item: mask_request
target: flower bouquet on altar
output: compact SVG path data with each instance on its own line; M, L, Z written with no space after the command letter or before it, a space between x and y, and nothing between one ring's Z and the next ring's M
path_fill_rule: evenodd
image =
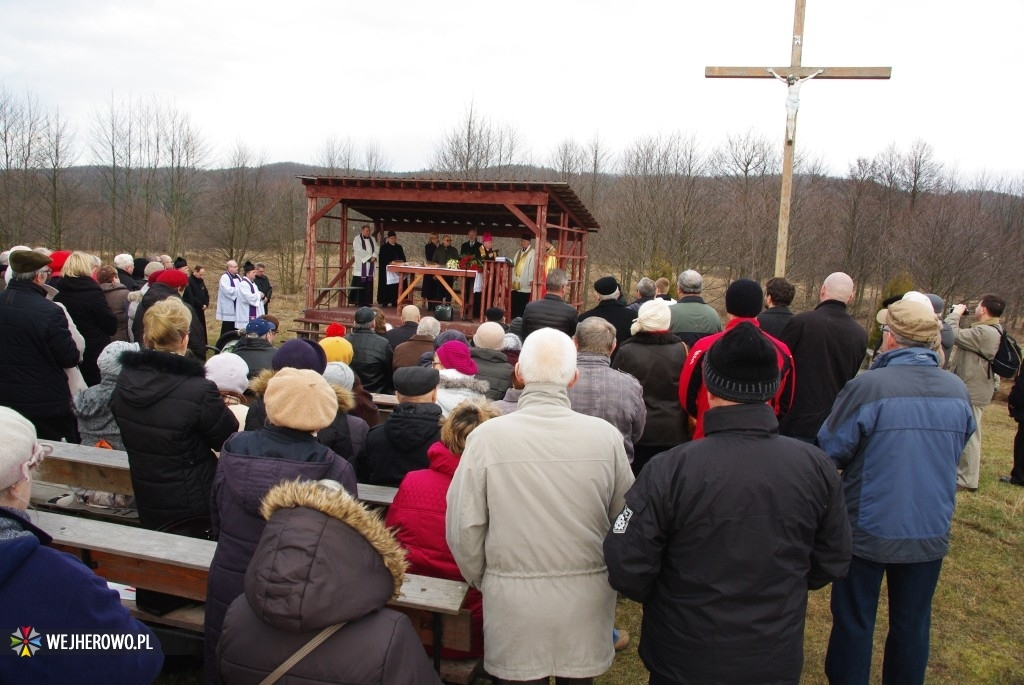
M453 258L448 260L445 264L445 268L450 269L459 269L459 260Z
M482 263L478 255L469 254L461 257L458 263L458 268L465 270L473 270L478 272L482 272Z

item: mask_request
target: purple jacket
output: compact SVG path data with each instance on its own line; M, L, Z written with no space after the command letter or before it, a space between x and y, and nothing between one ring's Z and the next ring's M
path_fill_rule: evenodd
M272 487L284 481L333 479L340 482L349 493L357 497L356 473L348 462L320 443L311 434L282 427L268 426L256 431L236 433L225 442L218 464L213 486L212 523L218 542L209 573L205 611L205 646L207 683L217 682L214 655L225 613L233 600L243 593L245 573L265 527L261 507L264 496Z

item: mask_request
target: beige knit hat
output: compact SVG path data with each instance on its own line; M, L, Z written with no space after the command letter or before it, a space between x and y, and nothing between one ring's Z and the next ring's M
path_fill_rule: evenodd
M283 368L276 373L268 383L264 396L267 417L273 425L303 431L317 431L331 424L337 415L338 405L336 393L321 375L312 370L305 369Z

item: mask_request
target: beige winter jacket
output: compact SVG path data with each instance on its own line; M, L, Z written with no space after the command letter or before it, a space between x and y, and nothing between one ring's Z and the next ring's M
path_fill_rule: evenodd
M617 596L609 585L602 547L603 539L624 504L624 496L633 481L621 434L608 422L571 411L565 388L549 384L530 384L521 394L517 412L484 423L472 432L448 493L446 529L448 543L465 580L482 591L484 603L485 669L495 677L512 680L533 680L551 675L579 678L599 676L610 667L613 656L611 637Z
M963 329L959 327L961 318L951 313L944 321L949 324L955 335L955 342L950 362L950 370L964 381L969 391L972 404L983 407L990 403L994 392L996 380L990 369L990 361L995 355L1000 345L1000 331L998 318L976 323L969 328Z

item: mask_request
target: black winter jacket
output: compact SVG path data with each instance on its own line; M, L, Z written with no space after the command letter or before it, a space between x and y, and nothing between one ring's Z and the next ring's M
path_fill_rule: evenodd
M189 516L209 514L212 484L217 461L213 451L220 449L226 439L239 429L237 421L221 398L215 385L205 378L205 366L197 360L165 352L144 349L139 352L124 352L121 357L123 367L112 398L112 411L117 422L128 457L141 525L151 530Z
M471 357L477 365L478 372L475 376L476 379L486 381L489 387L485 395L488 400L495 401L503 398L507 390L512 384L511 378L513 367L508 361L506 356L502 351L472 347L471 352Z
M272 368L272 361L277 349L265 338L259 337L251 339L243 336L232 350L232 352L242 358L249 368L248 378L253 379L263 370Z
M650 672L674 683L765 684L799 683L803 658L803 634L808 589L817 589L846 574L851 556L851 533L839 475L831 461L817 447L777 435L777 420L768 404L746 404L709 409L704 415L705 438L675 448L650 460L626 495L626 506L603 543L611 586L644 606L639 655Z
M62 277L60 281L60 290L53 300L64 305L79 331L85 340L85 348L80 368L86 383L90 386L100 383L100 374L97 364L97 358L104 347L110 343L111 337L117 332L118 322L99 284L90 277Z
M244 590L244 575L266 524L260 510L263 498L272 487L285 481L330 479L340 482L353 497L358 496L354 470L348 462L317 441L311 434L290 429L269 426L258 431L236 433L223 445L214 480L212 518L214 534L219 538L208 578L204 631L207 683L217 682L216 647L227 608Z
M375 333L369 329L354 329L345 337L352 345L354 353L350 366L362 382L363 387L370 393L378 393L389 394L393 392L392 377L392 349L386 338Z
M57 305L46 299L46 289L29 281L12 280L8 286L0 295L0 405L7 406L21 413L27 418L50 418L72 415L72 400L66 375L63 369L77 366L81 355L71 335L65 312Z
M865 355L867 346L867 332L848 312L845 304L834 300L825 300L813 310L796 315L789 321L779 339L789 347L797 371L795 389L791 406L780 421L780 433L814 439L830 413L836 398L847 382L857 374Z
M591 317L595 316L605 319L616 328L616 345L622 345L632 334L630 329L632 324L636 319L638 313L630 309L619 300L606 300L600 302L593 308L579 315L579 322Z
M611 367L634 376L641 383L647 415L642 437L637 444L656 446L674 446L686 441L689 435L687 414L679 402L679 378L688 351L676 335L671 333L640 333L625 341L618 349L611 362Z
M441 407L433 403L401 403L395 407L390 418L384 423L374 427L369 431L363 453L357 458L357 473L361 483L398 487L407 472L430 467L427 453L429 446L440 439Z
M530 302L526 305L523 315L523 339L536 330L547 327L562 331L571 337L574 335L579 317L578 311L557 295L547 293L542 299Z
M210 302L210 296L206 285L204 281L193 274L190 274L182 299L197 312L200 312L204 306L208 306Z

